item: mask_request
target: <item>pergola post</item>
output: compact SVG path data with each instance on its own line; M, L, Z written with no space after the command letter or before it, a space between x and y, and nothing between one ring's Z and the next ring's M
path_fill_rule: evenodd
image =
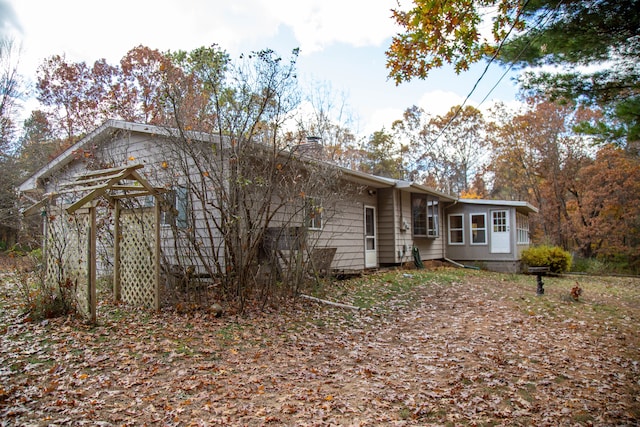
M97 302L96 279L97 260L96 253L96 242L97 238L96 219L96 209L94 205L89 207L89 214L88 247L89 251L88 262L88 292L90 322L95 324L97 320Z
M156 200L155 204L154 215L155 224L154 228L155 236L155 252L154 256L155 260L155 267L154 271L155 279L155 310L159 312L160 306L160 264L161 260L160 253L160 218L161 214L160 203Z
M121 203L119 199L115 199L114 202L115 217L114 226L114 269L113 286L114 300L118 302L121 301L121 261L120 248L121 238L120 219Z

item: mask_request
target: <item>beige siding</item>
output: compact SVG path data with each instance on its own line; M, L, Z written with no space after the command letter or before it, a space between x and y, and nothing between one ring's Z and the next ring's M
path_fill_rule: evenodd
M409 229L403 232L400 242L408 245L409 251L404 259L408 260L412 259L411 248L414 246L418 248L422 260L441 259L445 257L444 247L445 231L443 220L444 216L443 207L444 203L440 200L439 207L439 236L434 238L420 237L416 237L412 235L412 228L411 195L405 192L402 196L401 206L403 218L410 223Z
M394 264L398 262L396 247L397 232L399 231L397 215L398 212L396 199L397 191L393 189L378 189L378 235L379 261L381 265L388 264Z
M412 261L412 249L415 243L412 233L411 195L410 193L405 192L395 189L397 201L396 206L398 222L396 225L396 230L398 230L396 241L397 262L402 263Z
M445 237L443 202L440 203L439 224L440 236L436 238L416 237L412 235L411 193L396 189L378 189L379 199L379 233L380 265L387 265L399 264L413 261L412 250L414 246L418 247L422 259L424 260L444 258L444 241Z
M328 217L322 232L311 231L310 233L322 233L318 238L318 247L334 247L338 249L331 267L336 270L360 270L364 268L364 206L377 206L377 195L369 196L365 191L352 194L339 201L332 207L327 209Z
M169 173L167 169L163 168L163 162L171 165L175 158L171 148L171 142L157 135L126 132L120 132L117 137L87 151L87 155L79 153L78 158L66 167L55 179L47 183L46 192L58 191L63 183L72 181L76 176L85 172L89 169L117 167L129 164L142 164L146 166L141 171L142 176L149 181L151 185L169 189L174 185L184 184L187 180L185 176L174 172ZM197 255L184 237L176 239L170 226L161 226L162 264L202 265ZM203 207L191 198L191 206L193 210L193 227L189 230L195 241L204 243L213 241L213 245L201 245L201 254L209 263L213 263L213 254L221 240L217 231L210 232L205 225ZM107 255L112 252L112 248L105 248ZM197 175L190 178L197 182ZM184 236L185 230L178 232ZM140 204L145 200L138 200Z

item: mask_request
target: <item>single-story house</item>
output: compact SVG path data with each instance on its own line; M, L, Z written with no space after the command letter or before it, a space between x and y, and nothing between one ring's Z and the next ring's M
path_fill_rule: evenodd
M448 259L504 271L519 271L520 252L529 245L528 215L538 210L526 202L462 199L436 191L420 184L376 176L336 166L329 166L340 172L340 179L349 184L342 187L347 194L334 204L315 211L316 215L311 222L301 217L298 226L307 226L312 233L317 233L319 246L335 248L330 268L335 272L350 272L412 262L415 247L423 261ZM171 130L161 127L115 120L110 120L61 153L20 185L19 192L36 202L46 194L56 194L63 183L69 183L74 177L95 169L97 165L107 165L112 168L135 163L143 165L142 174L153 186L167 188L169 184L167 171L171 161ZM183 210L190 206L190 188L180 185L172 189L175 216L174 221L180 221ZM201 140L209 146L219 144L219 138L205 134L193 134L192 138ZM162 250L169 254L176 246L176 242L168 238L163 240ZM171 176L171 182L178 182L181 177ZM201 222L197 221L190 226L197 228Z

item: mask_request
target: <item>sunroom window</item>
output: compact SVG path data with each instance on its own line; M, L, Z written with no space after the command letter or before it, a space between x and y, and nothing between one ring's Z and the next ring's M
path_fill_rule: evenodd
M449 228L449 244L455 245L458 244L464 244L464 223L462 214L452 214L448 216Z
M528 216L518 212L516 215L517 239L517 244L529 244L530 240L529 221Z
M470 214L471 230L471 244L476 245L486 244L487 242L486 214L483 213L479 214Z

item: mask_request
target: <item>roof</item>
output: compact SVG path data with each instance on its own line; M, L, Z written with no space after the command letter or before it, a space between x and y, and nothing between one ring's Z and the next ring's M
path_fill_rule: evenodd
M84 137L52 160L24 181L17 189L23 194L38 189L38 182L49 177L62 169L75 159L75 153L91 143L95 143L112 137L114 133L122 130L170 137L177 131L165 127L129 122L120 120L109 120ZM538 212L538 209L526 202L516 201L469 199L459 199L454 196L448 195L418 183L378 176L363 172L352 170L344 167L336 166L349 181L379 189L384 188L394 188L406 192L420 194L429 194L439 197L442 201L475 204L516 207L520 212ZM216 136L201 132L189 132L189 136L196 140L209 141Z
M515 207L518 211L530 213L537 213L539 209L535 207L527 202L523 201L498 200L476 199L467 199L461 198L457 200L459 203L481 205L494 206L511 207Z
M438 191L424 185L413 182L406 181L400 180L396 180L396 188L412 193L425 194L429 194L437 196L443 201L452 202L457 200L456 197Z
M82 197L66 209L68 213L72 213L98 197L106 197L109 201L131 197L152 195L156 196L165 190L161 188L153 188L143 177L138 174L137 170L143 168L142 164L92 171L76 176L75 180L64 185L66 189L56 192L45 194L41 200L23 211L23 215L27 216L36 212L51 199L66 193L85 193Z
M423 194L429 194L437 196L442 200L452 202L456 200L456 198L423 185L413 182L378 176L342 167L340 168L346 179L364 185L368 185L375 188L395 188L405 192Z
M37 189L39 180L47 178L59 171L73 161L77 152L91 143L95 143L111 137L118 131L128 131L159 135L167 137L172 136L172 131L167 128L159 126L130 122L119 120L108 120L102 125L91 132L57 156L25 180L18 188L20 192L25 193ZM189 136L195 139L209 141L213 136L199 132L189 132Z

